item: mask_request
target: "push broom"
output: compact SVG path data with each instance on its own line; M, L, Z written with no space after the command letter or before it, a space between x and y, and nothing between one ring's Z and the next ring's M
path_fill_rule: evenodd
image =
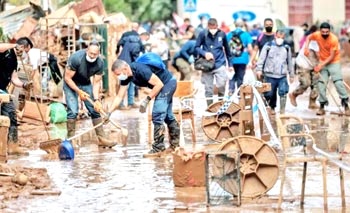
M30 91L33 94L36 105L45 129L45 131L48 137L48 140L40 143L39 147L44 150L49 154L51 154L53 150L59 150L58 149L58 148L61 143L61 139L51 139L50 136L48 128L47 128L45 120L42 112L37 99L33 91L33 89L31 86ZM26 76L29 81L32 81L30 75L26 69L25 65L24 65L22 57L20 57L21 63L23 67L24 73L25 71ZM57 154L58 151L56 151Z

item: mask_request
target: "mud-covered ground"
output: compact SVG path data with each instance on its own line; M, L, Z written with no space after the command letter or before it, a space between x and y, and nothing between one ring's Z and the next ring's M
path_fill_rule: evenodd
M274 177L278 180L267 191L254 198L242 198L242 203L240 207L226 201L223 195L228 193L217 194L220 202L214 205L208 205L206 187L174 187L173 172L173 158L171 154L160 158L145 158L141 156L149 150L147 114L140 114L136 108L128 111L118 111L112 114L112 119L128 129L129 133L128 145L124 146L120 143L112 149L101 149L97 147L95 133L86 134L81 137L81 145L73 161L61 161L55 156L49 156L44 151L39 149L39 143L48 140L43 127L37 122L33 124L24 121L19 127L20 144L29 150L30 155L22 157L10 157L7 164L1 164L0 169L0 205L0 212L136 212L268 212L277 211L277 202L279 194L280 178L280 172ZM328 114L324 116L316 116L314 111L307 108L308 94L298 97L298 108L293 107L287 102L287 113L302 117L308 125L319 147L328 152L346 151L350 143L349 128L349 118L332 113L338 111L337 104L330 97L330 104L326 109ZM303 211L314 212L324 211L323 207L322 174L319 164L311 163L308 170L306 188L305 206ZM284 194L285 198L282 207L282 212L297 212L302 211L299 204L302 169L302 165L297 164L287 169L287 178ZM348 212L347 208L341 208L338 167L330 163L327 171L328 195L328 207L331 212ZM201 126L203 112L205 108L205 102L203 98L203 88L198 80L195 86L199 88L195 103L197 144L194 150L208 149L206 145L214 143L205 134ZM65 124L49 124L51 139L59 138L63 140L66 134ZM185 121L183 126L187 150L192 150L190 123ZM345 182L346 204L350 207L350 186L348 182L350 174L345 171L344 175ZM78 124L78 132L92 126L90 119L81 119ZM343 69L346 82L350 85L350 65L344 64ZM344 152L343 160L346 165L350 165L348 153ZM276 152L279 161L277 166L281 167L282 157L282 152ZM113 127L109 124L104 127L108 132L113 134ZM330 91L337 98L335 91L331 84ZM297 85L296 81L291 85L291 89ZM274 117L270 118L275 128ZM18 177L25 180L18 181Z

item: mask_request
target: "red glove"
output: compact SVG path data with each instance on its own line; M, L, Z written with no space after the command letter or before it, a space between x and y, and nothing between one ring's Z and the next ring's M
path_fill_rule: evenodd
M323 67L320 65L318 65L314 67L314 71L317 73L319 73L322 69Z

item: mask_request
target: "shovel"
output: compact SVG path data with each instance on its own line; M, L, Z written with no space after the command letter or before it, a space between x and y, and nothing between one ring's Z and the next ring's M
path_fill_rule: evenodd
M122 144L124 147L127 143L128 134L128 130L127 129L122 127L118 124L112 120L111 120L107 114L107 113L102 110L101 109L100 114L101 114L106 118L108 118L108 121L112 123L111 124L117 128L117 129L121 130L122 136ZM87 98L87 99L93 106L94 102L94 101L90 99L92 98Z
M43 114L41 110L37 99L33 91L33 88L31 88L31 92L34 96L34 99L39 113L45 129L45 131L48 137L48 141L42 142L40 143L39 147L43 146L42 145L42 143L44 143L44 147L51 146L57 147L61 142L61 139L51 139L50 136L48 128L47 128L45 120ZM20 57L21 62L23 67L23 69L28 79L28 80L32 80L29 73L28 73L24 64L23 61L22 57ZM46 149L43 150L47 151L49 153Z

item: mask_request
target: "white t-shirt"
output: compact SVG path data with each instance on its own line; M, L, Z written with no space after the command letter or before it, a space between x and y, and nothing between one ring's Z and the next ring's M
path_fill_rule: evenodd
M32 48L28 51L29 63L33 69L38 69L39 66L43 64L48 62L48 57L49 57L48 53L37 48Z

